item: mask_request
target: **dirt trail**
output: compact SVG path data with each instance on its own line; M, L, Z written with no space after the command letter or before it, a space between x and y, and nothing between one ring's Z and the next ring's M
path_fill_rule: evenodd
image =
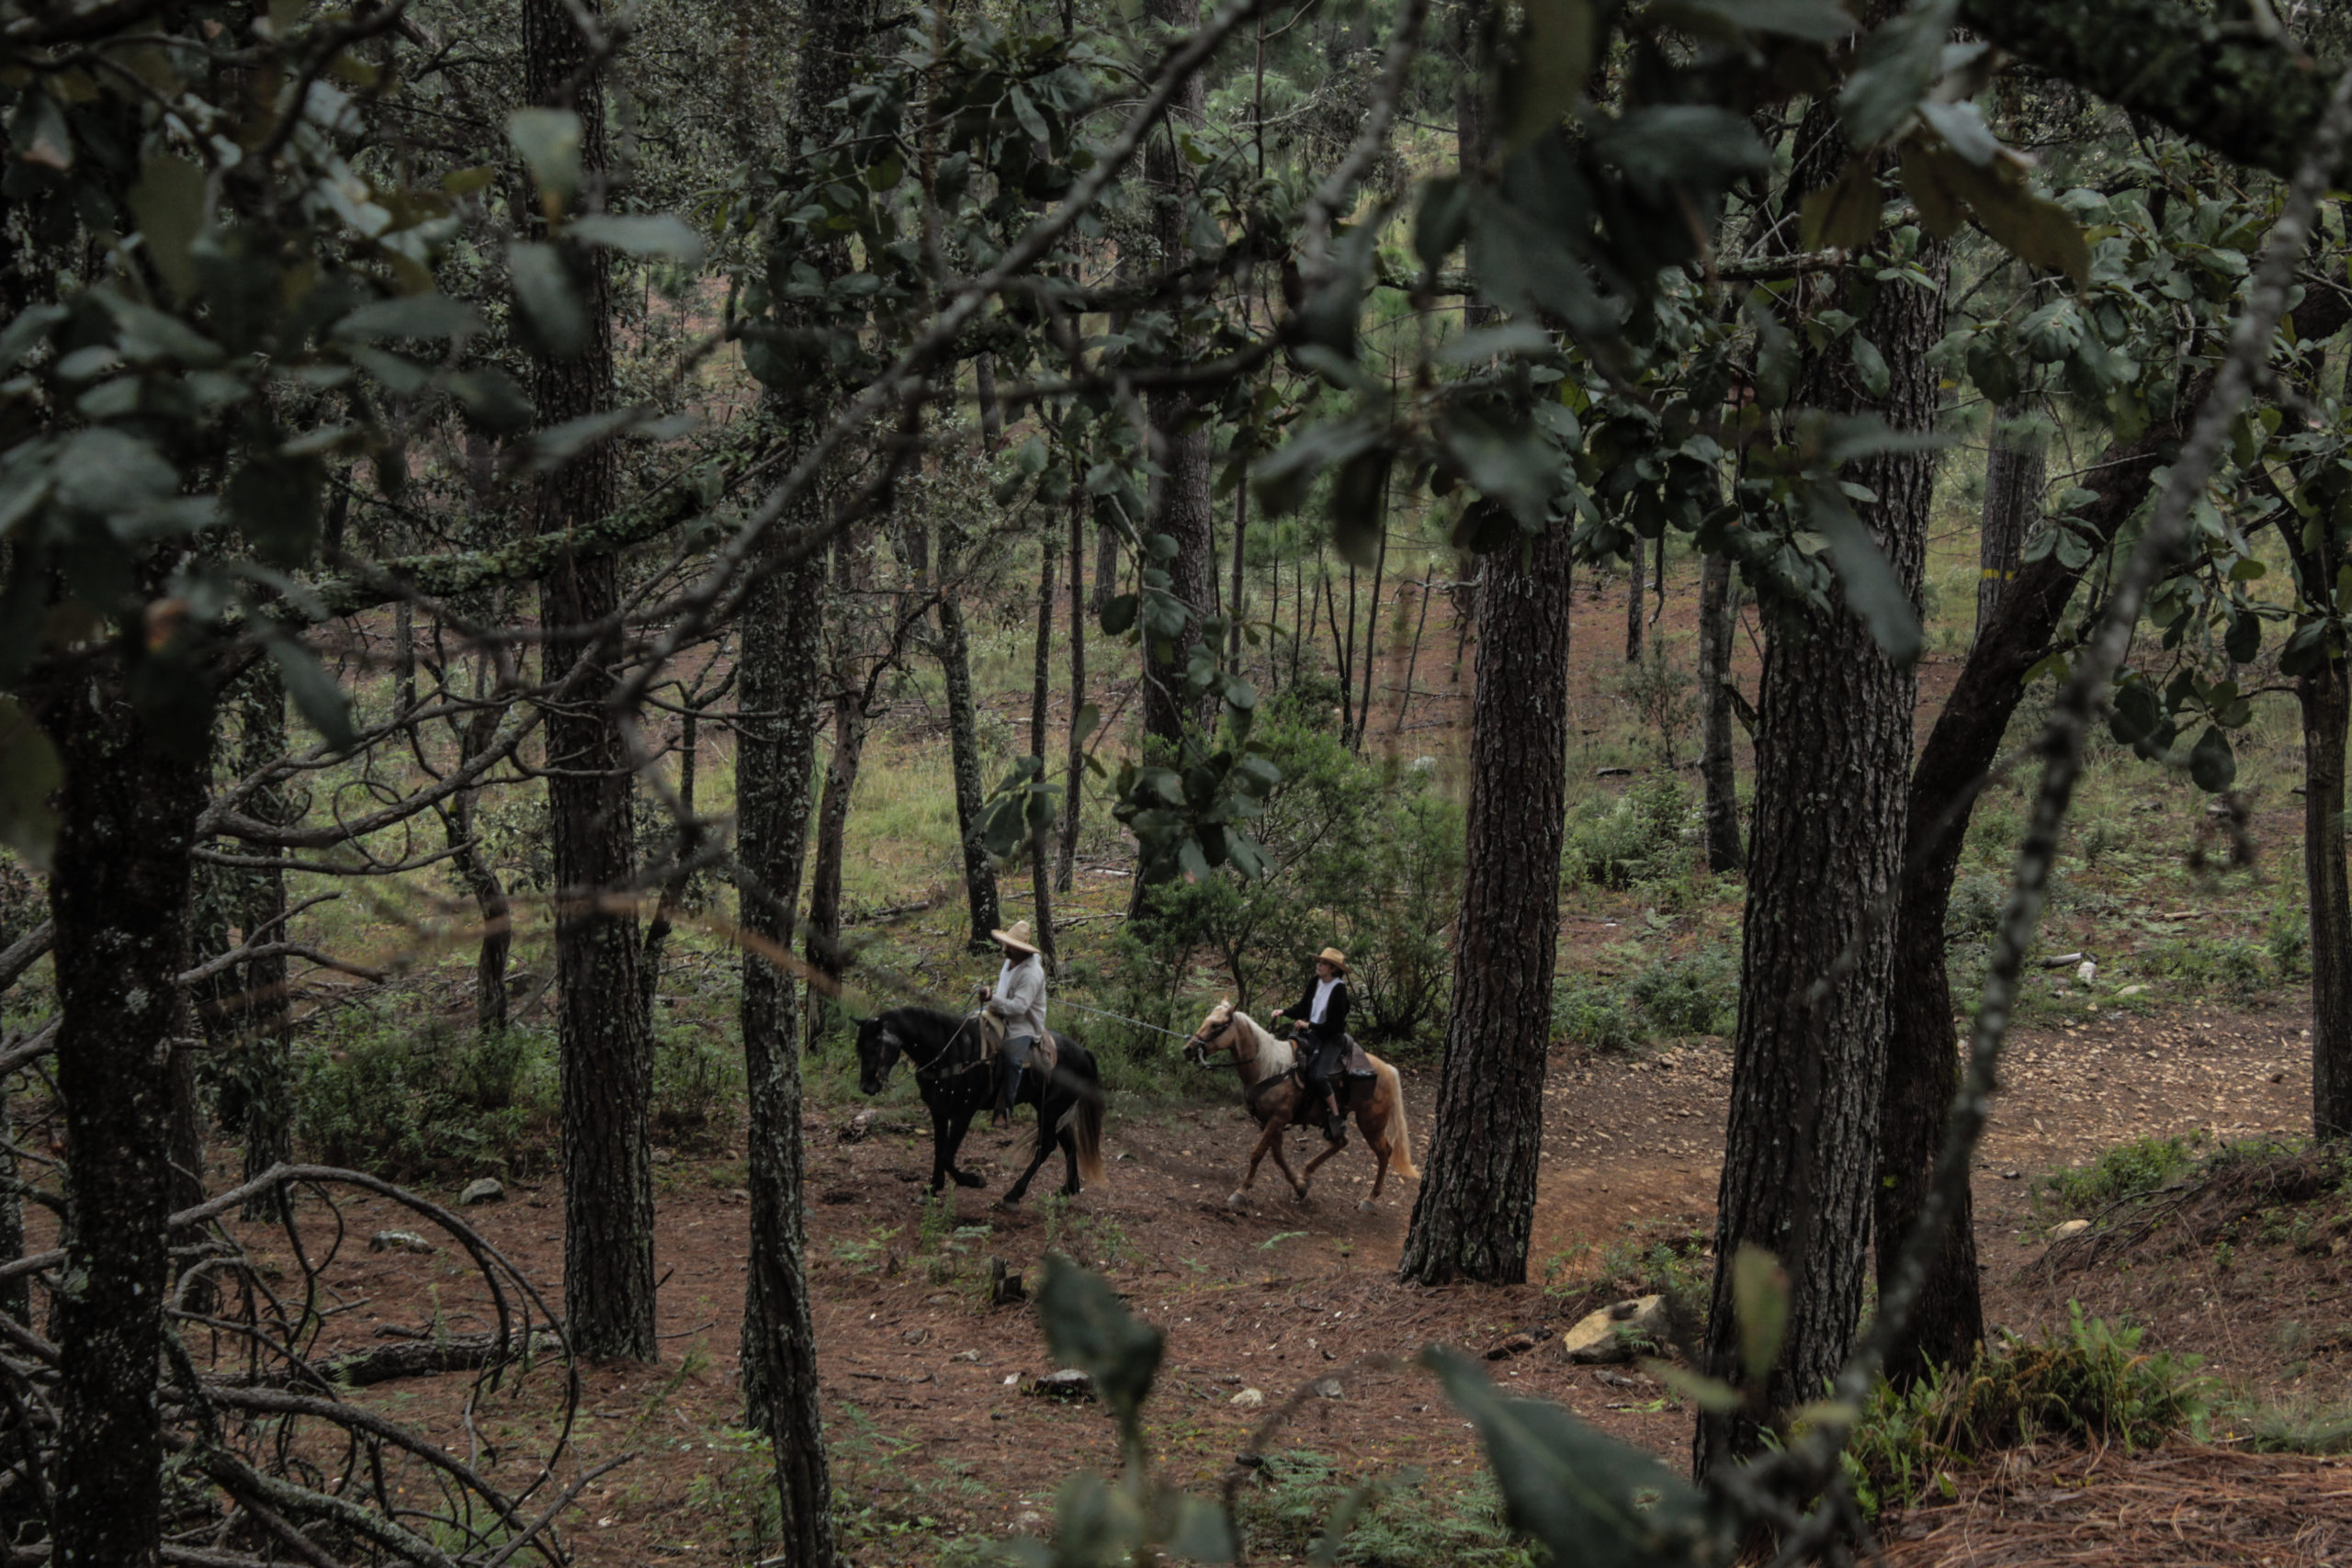
M1337 1377L1339 1398L1308 1397L1276 1445L1318 1449L1360 1473L1418 1464L1439 1477L1471 1475L1477 1456L1464 1424L1403 1359L1431 1338L1484 1349L1516 1331L1557 1328L1572 1307L1542 1287L1407 1289L1392 1276L1415 1186L1395 1182L1376 1211L1358 1212L1372 1169L1360 1144L1325 1168L1309 1207L1290 1202L1270 1168L1245 1211L1226 1206L1252 1131L1237 1105L1114 1115L1107 1139L1111 1179L1068 1206L1037 1199L1012 1213L991 1206L1027 1139L975 1138L990 1191L958 1194L956 1231L922 1235L916 1195L929 1150L912 1107L891 1101L876 1135L843 1142L858 1104L815 1111L808 1117L811 1261L839 1484L867 1522L858 1561L889 1562L892 1522L927 1517L947 1529L1002 1532L1042 1509L1070 1469L1114 1462L1110 1427L1099 1409L1024 1395L1021 1380L1051 1370L1033 1315L980 1305L989 1257L1024 1269L1056 1247L1102 1268L1170 1340L1150 1424L1159 1450L1176 1475L1204 1484L1226 1468L1263 1411L1233 1403L1248 1388L1272 1404L1312 1380ZM2021 1031L1979 1168L1978 1217L1994 1319L2021 1329L2062 1309L2018 1275L2043 1245L2026 1179L2136 1135L2285 1132L2308 1116L2301 1016L2280 1010ZM635 1450L643 1457L593 1489L574 1534L582 1563L636 1563L660 1553L725 1551L717 1503L757 1471L729 1445L746 1226L739 1163L676 1160L660 1168L662 1367L590 1367L579 1461ZM1589 1275L1609 1245L1703 1231L1712 1218L1729 1068L1727 1049L1700 1042L1645 1060L1555 1058L1532 1267L1578 1251L1563 1276ZM1678 1459L1687 1450L1690 1419L1645 1379L1566 1366L1548 1345L1493 1366L1499 1382L1564 1403L1605 1429ZM370 1301L341 1321L355 1344L383 1324L421 1322L461 1287L450 1267L396 1254L359 1254L342 1287ZM551 1186L469 1214L560 1301L560 1199ZM395 1397L414 1416L455 1398L457 1379L403 1384ZM1407 1086L1425 1148L1432 1083ZM2205 1348L2201 1324L2159 1323L2155 1334ZM399 1217L364 1202L349 1217L359 1235ZM2344 1353L2321 1348L2311 1358L2332 1387ZM533 1414L528 1405L499 1413L510 1431Z

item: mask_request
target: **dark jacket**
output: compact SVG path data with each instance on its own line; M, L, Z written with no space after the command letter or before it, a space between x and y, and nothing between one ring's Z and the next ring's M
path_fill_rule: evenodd
M1301 1000L1288 1013L1298 1024L1305 1049L1310 1058L1309 1072L1318 1077L1336 1068L1338 1052L1344 1041L1351 998L1349 982L1343 976L1336 984L1327 1005L1324 1021L1319 1026L1310 1022L1317 982L1310 977Z

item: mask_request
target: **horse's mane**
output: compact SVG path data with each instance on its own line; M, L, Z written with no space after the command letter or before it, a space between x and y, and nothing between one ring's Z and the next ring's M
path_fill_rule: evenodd
M1296 1053L1294 1044L1275 1036L1228 1001L1221 1001L1211 1016L1221 1010L1227 1020L1240 1028L1250 1043L1259 1066L1265 1076L1273 1077L1289 1072L1296 1065Z

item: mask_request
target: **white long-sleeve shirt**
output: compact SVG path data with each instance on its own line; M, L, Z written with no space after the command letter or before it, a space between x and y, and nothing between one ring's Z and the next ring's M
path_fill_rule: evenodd
M1047 1038L1046 986L1042 964L1035 955L1028 955L1017 962L1008 960L1003 964L993 993L987 1005L988 1009L1004 1021L1007 1039L1024 1035L1042 1040Z

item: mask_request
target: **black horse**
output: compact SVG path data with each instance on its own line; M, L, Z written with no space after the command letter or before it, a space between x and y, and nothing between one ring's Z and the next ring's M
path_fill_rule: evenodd
M978 1019L906 1006L859 1021L860 1089L869 1096L879 1092L901 1053L913 1065L923 1100L933 1115L935 1159L929 1190L935 1197L950 1177L962 1187L982 1188L982 1178L957 1168L954 1161L973 1117L994 1105L995 1066L984 1056ZM1066 1157L1065 1196L1080 1192L1081 1177L1099 1183L1103 1179L1101 1146L1104 1099L1093 1058L1077 1040L1055 1031L1058 1062L1050 1077L1035 1070L1023 1073L1018 1100L1039 1108L1033 1159L1002 1201L1020 1203L1039 1168L1058 1145Z

